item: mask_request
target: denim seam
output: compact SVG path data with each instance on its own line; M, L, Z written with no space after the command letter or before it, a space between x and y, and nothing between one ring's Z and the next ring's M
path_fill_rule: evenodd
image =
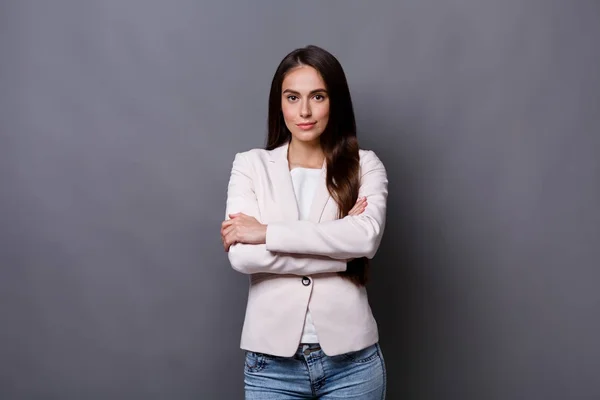
M247 358L245 362L246 370L249 372L254 373L262 371L264 369L266 362L265 358L260 354L256 353L253 353L253 355L256 359L256 363L254 366L250 366L247 361Z
M380 363L382 367L383 383L382 400L385 400L387 389L387 375L384 360L382 355L380 351L381 350L379 344L377 344L377 355L379 355L379 357Z
M366 358L362 359L356 359L352 357L347 354L343 354L343 356L352 362L357 363L365 363L370 361L379 356L379 352L377 348L376 351L370 356Z
M306 366L309 379L310 386L312 395L316 398L317 396L317 392L316 383L313 379L311 372L311 363L314 363L313 362L310 355L304 357L304 365Z
M323 371L323 376L315 381L315 388L316 392L320 391L325 385L327 377L325 372L326 370L325 366L323 362L323 357L319 357L318 362L320 363L321 371Z

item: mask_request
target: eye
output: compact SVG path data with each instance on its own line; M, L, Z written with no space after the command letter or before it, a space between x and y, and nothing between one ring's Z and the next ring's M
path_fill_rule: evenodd
M298 99L297 96L293 95L289 95L288 97L287 95L287 99L290 101L296 101Z
M320 101L322 101L326 98L323 95L319 94L318 94L314 96L315 100Z

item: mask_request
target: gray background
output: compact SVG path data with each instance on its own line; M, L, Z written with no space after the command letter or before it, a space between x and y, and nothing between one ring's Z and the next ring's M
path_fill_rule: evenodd
M234 153L264 145L268 88L278 62L292 49L309 44L321 45L336 55L346 70L356 110L361 146L375 150L387 166L390 180L389 221L369 289L387 361L390 399L600 399L600 289L600 162L600 5L597 1L471 0L408 0L393 4L358 2L224 2L133 0L61 1L3 0L0 4L0 393L1 399L241 399L243 358L238 346L247 292L247 279L230 268L218 235Z

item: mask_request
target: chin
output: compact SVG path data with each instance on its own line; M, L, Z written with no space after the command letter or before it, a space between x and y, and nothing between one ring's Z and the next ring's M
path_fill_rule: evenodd
M297 132L292 135L294 139L299 141L308 143L313 142L319 140L321 133L307 132Z

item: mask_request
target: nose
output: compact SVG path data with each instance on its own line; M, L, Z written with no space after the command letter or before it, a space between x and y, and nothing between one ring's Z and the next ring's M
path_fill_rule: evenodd
M311 116L312 114L310 107L309 101L307 100L306 100L302 102L302 103L300 111L300 115L302 118L306 118Z

